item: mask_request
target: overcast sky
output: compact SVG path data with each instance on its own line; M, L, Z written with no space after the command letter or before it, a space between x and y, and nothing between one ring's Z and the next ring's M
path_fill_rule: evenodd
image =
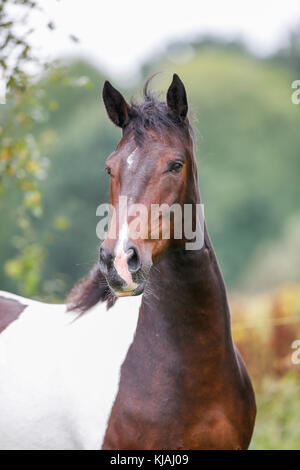
M230 39L240 37L246 41L250 48L260 55L268 54L276 49L286 39L288 30L300 23L300 0L292 0L154 0L39 0L45 11L45 16L35 16L32 20L37 30L33 39L41 54L54 58L64 55L81 55L100 66L115 79L120 79L134 75L145 58L164 47L171 39L181 39L195 35L209 33ZM47 18L53 20L57 27L56 32L48 33L44 26ZM73 43L68 39L69 34L75 34L80 40L80 44Z

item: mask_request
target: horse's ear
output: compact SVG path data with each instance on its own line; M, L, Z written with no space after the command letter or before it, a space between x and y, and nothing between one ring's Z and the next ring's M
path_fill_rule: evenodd
M183 83L177 74L174 74L172 82L168 90L167 95L167 104L170 110L175 113L181 120L185 119L187 115L188 109L187 97L184 85Z
M119 127L123 128L128 118L130 107L123 97L120 92L113 87L108 81L105 81L102 94L103 100L109 117L115 125L119 126Z

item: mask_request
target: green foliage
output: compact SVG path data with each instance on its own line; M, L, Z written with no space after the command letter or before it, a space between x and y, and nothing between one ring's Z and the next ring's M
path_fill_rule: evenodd
M273 242L267 240L261 243L257 249L245 272L242 277L241 287L245 290L255 292L271 289L282 284L287 280L292 281L299 281L300 277L300 215L296 213L288 219L283 228L282 235Z
M29 42L29 37L32 31L27 25L27 20L31 13L39 8L36 2L29 0L2 0L0 7L0 77L7 82L7 103L0 109L0 192L2 196L0 203L1 210L6 212L9 207L13 220L14 236L9 236L9 246L6 252L2 257L4 272L9 278L17 282L19 289L27 295L33 295L37 292L45 249L35 237L32 223L34 219L42 215L42 198L38 183L46 176L48 161L45 155L45 146L43 141L39 139L35 131L38 124L45 119L43 104L41 99L45 91L41 83L33 84L32 79L26 72L26 67L34 63L36 68L41 71L47 68L46 64L41 64L34 55ZM1 233L8 234L2 227L8 223L8 218L1 216ZM12 207L8 205L9 195L14 195ZM9 253L13 248L13 258L8 258Z
M4 211L8 209L7 193L14 195L13 199L15 204L10 208L16 222L17 227L14 233L19 233L18 237L12 237L9 242L14 249L14 258L6 261L4 268L6 275L18 282L19 288L28 295L33 295L37 292L41 267L41 256L36 256L45 250L34 237L32 226L34 219L42 216L42 197L39 184L45 178L48 165L48 161L45 155L45 146L35 133L35 128L42 117L38 86L34 86L27 84L25 89L20 91L10 85L10 98L5 106L5 113L1 121L0 162L0 188L2 195L0 203L0 210ZM2 217L2 224L5 224L5 217ZM33 242L31 249L27 244ZM30 240L27 238L30 231Z
M277 378L265 377L262 388L257 393L257 403L258 411L254 433L250 449L263 450L287 450L300 448L300 429L299 425L300 407L299 395L300 393L300 386L299 377L291 372L279 380Z
M26 79L26 73L24 73L24 67L29 63L38 62L37 58L34 54L28 38L32 32L31 28L27 26L28 17L32 12L40 9L36 1L28 0L1 0L0 7L0 27L1 35L0 50L1 54L0 59L0 67L5 73L9 87L14 89L19 88L20 90L24 88Z
M257 406L257 416L253 439L251 445L251 449L299 449L300 443L300 430L298 420L300 408L299 396L300 388L300 366L293 361L293 352L298 351L291 346L300 336L300 284L286 284L272 292L247 295L236 294L230 296L230 302L233 338L245 362L252 381L255 385Z
M18 282L24 295L31 296L35 295L39 286L41 274L42 262L46 251L40 246L36 244L24 246L20 255L7 261L4 266L5 273L11 278Z
M67 87L88 89L91 84L88 77L80 75L69 76L66 69L55 64L49 64L39 61L32 49L29 39L32 30L28 27L30 15L35 11L41 9L37 2L29 0L2 0L0 6L0 76L7 84L7 103L0 107L0 193L1 229L2 235L7 237L8 244L0 238L0 259L4 272L8 279L15 281L12 285L14 290L19 290L28 295L42 294L41 282L42 264L45 253L45 239L51 237L49 226L43 240L36 229L36 222L43 214L41 183L46 178L49 164L47 152L56 140L56 133L47 127L47 122L51 121L50 115L58 112L59 104L55 93L52 98L48 98L48 88L55 85L64 90ZM44 72L46 78L37 81L26 71L33 68L42 77ZM61 230L67 221L62 219L54 225L54 230ZM50 30L56 29L52 21L47 25ZM8 288L12 283L8 282Z

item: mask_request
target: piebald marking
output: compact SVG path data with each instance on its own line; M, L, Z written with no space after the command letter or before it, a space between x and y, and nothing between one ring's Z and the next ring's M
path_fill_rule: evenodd
M28 305L19 318L10 324L0 335L0 449L100 449L103 440L111 410L118 390L120 369L134 336L142 297L129 297L120 300L107 312L105 303L98 304L74 322L75 313L66 313L66 305L52 305L21 298L5 292L0 292L1 296L18 300Z

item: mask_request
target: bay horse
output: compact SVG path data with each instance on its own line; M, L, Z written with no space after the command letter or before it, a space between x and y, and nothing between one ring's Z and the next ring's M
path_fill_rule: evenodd
M119 216L114 227L117 236L112 236L111 227L101 246L98 261L88 275L72 289L66 305L52 305L30 300L3 291L0 295L0 449L247 449L252 435L256 412L254 392L245 366L232 340L229 310L224 283L206 227L202 247L187 251L184 238L175 239L172 226L170 239L163 238L162 233L155 239L145 236L149 226L139 238L132 239L128 213L121 211L120 196L127 196L129 204L138 203L150 208L151 204L189 204L195 207L200 201L191 127L187 116L188 106L185 87L176 73L168 90L166 102L161 102L145 87L143 103L130 105L108 81L104 83L103 98L109 118L122 129L122 138L106 165L110 180L110 203ZM158 218L155 223L162 224L162 218Z

